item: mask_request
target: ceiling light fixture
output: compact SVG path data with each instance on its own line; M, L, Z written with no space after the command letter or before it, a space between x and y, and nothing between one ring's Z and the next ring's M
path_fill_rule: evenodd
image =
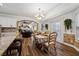
M44 18L44 14L42 12L40 7L38 10L38 14L34 17L39 20L40 20Z

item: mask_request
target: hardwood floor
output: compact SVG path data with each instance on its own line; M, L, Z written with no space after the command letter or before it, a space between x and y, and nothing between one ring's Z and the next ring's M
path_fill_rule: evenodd
M31 47L28 46L28 48L27 52L24 53L28 53L28 56L54 56L55 54L56 53L58 54L55 56L79 56L79 52L77 51L73 48L63 44L57 42L56 45L56 52L53 50L52 51L52 55L51 53L49 54L37 48ZM13 55L17 54L13 52Z
M73 48L63 44L57 42L56 48L56 52L53 50L52 51L53 54L49 54L37 48L32 48L28 47L28 48L30 55L35 56L54 56L55 54L56 53L57 53L57 56L79 56L79 52L77 51Z
M56 46L57 50L57 54L60 56L79 56L79 52L77 51L73 48L69 46L59 43L58 42Z

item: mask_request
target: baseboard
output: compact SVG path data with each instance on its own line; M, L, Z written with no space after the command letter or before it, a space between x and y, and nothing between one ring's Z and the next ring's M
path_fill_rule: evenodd
M67 45L74 48L75 50L79 52L79 48L76 47L76 46L63 42L58 42L66 45Z

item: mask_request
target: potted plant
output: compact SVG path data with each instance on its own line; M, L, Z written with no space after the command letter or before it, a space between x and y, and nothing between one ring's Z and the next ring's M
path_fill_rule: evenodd
M65 19L64 23L65 27L65 30L71 30L72 28L72 19Z

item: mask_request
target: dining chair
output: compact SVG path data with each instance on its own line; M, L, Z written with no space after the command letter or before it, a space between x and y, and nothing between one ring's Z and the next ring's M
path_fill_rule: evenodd
M22 39L15 39L12 44L8 47L7 52L7 56L9 51L11 56L12 55L12 51L15 50L17 50L18 54L19 52L19 57L21 55L22 43Z
M36 38L36 35L39 35L34 33L33 36L33 46L36 48L41 49L42 46L41 43L40 39Z
M56 50L56 43L57 33L55 32L53 32L49 34L49 36L48 41L47 41L43 43L43 47L44 51L48 53L49 55L53 49L55 51L55 55L57 55Z

